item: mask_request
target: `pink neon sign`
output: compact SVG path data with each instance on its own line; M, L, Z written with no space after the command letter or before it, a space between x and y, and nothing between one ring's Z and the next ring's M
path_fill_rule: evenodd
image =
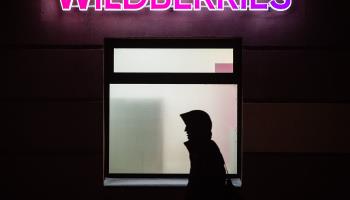
M192 2L186 2L183 0L122 0L118 2L114 0L60 0L62 11L70 11L74 8L83 11L91 10L100 11L137 11L143 9L147 7L152 11L162 11L167 10L171 8L175 11L198 11L205 8L211 11L222 11L225 9L230 9L233 11L266 11L270 10L279 11L285 11L289 9L292 4L292 0L270 0L267 2L262 2L258 0L192 0Z

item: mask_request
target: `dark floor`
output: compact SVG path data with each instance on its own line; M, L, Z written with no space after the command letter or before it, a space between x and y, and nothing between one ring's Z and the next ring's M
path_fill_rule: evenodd
M125 199L129 200L136 199L182 199L184 195L184 188L103 188L102 183L100 155L93 156L75 155L70 154L53 156L48 157L44 152L35 156L9 156L3 156L1 160L2 183L1 190L5 195L9 195L9 199L27 198L40 199ZM348 187L348 183L350 176L350 155L344 154L306 154L284 153L244 153L243 180L243 186L241 192L242 199L274 199L278 200L285 199L349 199Z

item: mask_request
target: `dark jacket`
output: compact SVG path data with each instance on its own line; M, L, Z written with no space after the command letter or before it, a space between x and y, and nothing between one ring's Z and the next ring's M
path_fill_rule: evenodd
M188 188L219 188L224 186L225 180L225 174L226 174L224 166L224 160L220 151L216 143L212 140L206 140L198 142L189 141L185 142L185 146L186 146L189 152L190 161L191 165L189 177Z
M211 130L212 128L212 123L210 117L206 112L199 110L194 110L180 115L186 125L185 131L187 132L189 141L185 142L185 145L189 151L190 163L191 165L187 189L186 198L190 200L195 199L223 199L225 180L226 175L224 165L224 160L220 151L215 142L211 140L212 134Z

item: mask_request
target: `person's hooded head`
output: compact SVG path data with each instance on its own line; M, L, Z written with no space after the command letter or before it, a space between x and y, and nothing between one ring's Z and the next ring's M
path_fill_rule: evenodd
M211 130L212 128L212 122L209 115L205 112L201 110L192 110L192 111L181 114L180 115L186 126L185 130L187 133L188 139L191 141L201 141L210 140L212 136Z

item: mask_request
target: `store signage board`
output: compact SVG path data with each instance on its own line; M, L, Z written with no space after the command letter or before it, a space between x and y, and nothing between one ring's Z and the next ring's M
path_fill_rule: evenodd
M62 11L73 11L71 10L87 11L91 10L96 11L138 11L144 9L149 8L150 11L164 11L168 10L179 11L198 11L206 9L210 11L222 11L226 10L237 11L268 11L272 10L281 12L286 11L290 8L292 4L292 0L271 0L264 2L257 0L192 0L191 2L184 0L119 0L118 2L114 0L60 0Z

